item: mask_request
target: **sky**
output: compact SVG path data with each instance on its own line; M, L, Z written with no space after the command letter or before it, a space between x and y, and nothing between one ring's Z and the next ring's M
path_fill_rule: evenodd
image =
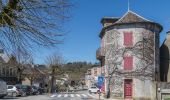
M83 61L91 62L93 63L98 62L96 59L96 51L100 46L100 41L99 34L102 28L102 26L100 22L103 17L121 17L127 12L128 8L128 0L70 0L73 1L74 7L71 12L71 19L67 22L65 23L64 28L64 29L69 32L65 35L64 39L64 43L59 45L55 48L40 49L35 53L35 57L34 59L36 64L44 64L47 56L55 52L61 53L61 54L66 62ZM160 46L165 39L166 33L170 28L170 8L169 3L170 5L170 0L129 0L129 9L134 12L147 19L158 23L162 25L163 26L163 30L160 34Z

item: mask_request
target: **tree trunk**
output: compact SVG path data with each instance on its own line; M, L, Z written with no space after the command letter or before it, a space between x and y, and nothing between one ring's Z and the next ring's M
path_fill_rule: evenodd
M54 93L54 73L55 69L52 69L52 73L51 84L51 93Z
M30 83L31 87L33 83L33 78L31 78Z

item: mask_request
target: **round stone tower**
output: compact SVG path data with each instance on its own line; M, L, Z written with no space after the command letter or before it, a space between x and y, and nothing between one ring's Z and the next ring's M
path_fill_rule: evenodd
M102 41L101 45L104 50L101 51L103 51L102 56L104 56L104 60L105 76L105 86L106 94L110 93L113 98L121 98L126 99L124 98L142 99L149 98L154 100L156 97L155 87L156 88L154 83L155 79L158 79L157 74L159 74L159 34L162 30L162 26L159 24L146 19L131 11L128 11L124 16L118 19L110 18L109 17L109 21L107 18L102 19L106 21L102 21L103 27L102 32L101 30L100 36Z

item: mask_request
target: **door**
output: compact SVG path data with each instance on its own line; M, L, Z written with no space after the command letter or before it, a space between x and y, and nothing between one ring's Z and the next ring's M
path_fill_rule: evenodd
M132 79L125 79L124 84L124 96L125 98L130 99L132 98Z

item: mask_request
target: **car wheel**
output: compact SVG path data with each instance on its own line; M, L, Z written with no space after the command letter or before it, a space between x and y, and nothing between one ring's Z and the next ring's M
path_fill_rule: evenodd
M0 98L4 98L4 96L0 96Z
M100 92L98 89L97 93L99 94Z
M16 97L17 95L16 91L15 93L14 91L12 94L13 97Z
M23 93L22 96L25 97L26 95L26 93Z
M92 94L91 90L90 89L89 93Z
M41 92L37 91L37 95L41 94L39 93Z

